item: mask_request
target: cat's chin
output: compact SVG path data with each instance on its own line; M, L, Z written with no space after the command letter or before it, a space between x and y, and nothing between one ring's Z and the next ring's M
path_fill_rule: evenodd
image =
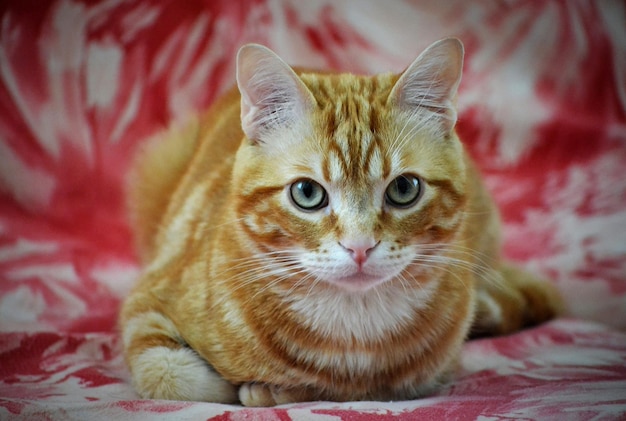
M349 292L365 292L385 282L388 279L362 273L358 273L353 275L328 280L327 282L339 288Z

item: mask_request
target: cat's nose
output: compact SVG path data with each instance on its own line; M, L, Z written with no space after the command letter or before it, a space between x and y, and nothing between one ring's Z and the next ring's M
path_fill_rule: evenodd
M346 250L357 264L361 268L371 253L379 243L373 239L347 239L339 242L340 246Z

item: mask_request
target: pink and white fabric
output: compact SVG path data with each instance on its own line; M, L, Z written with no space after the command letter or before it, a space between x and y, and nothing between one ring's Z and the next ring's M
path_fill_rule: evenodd
M497 419L626 419L626 4L621 1L516 1L502 2L442 1L154 0L11 0L0 3L0 419L177 419L258 420ZM139 271L124 210L124 178L134 151L146 138L168 125L206 107L234 81L234 55L245 42L263 42L292 64L357 72L401 71L430 42L446 36L458 36L466 45L465 71L458 102L460 113L458 131L481 167L503 213L506 255L531 271L553 280L568 302L569 316L510 336L472 341L465 346L458 378L434 396L409 402L303 403L263 409L205 403L142 400L132 391L120 352L115 314Z

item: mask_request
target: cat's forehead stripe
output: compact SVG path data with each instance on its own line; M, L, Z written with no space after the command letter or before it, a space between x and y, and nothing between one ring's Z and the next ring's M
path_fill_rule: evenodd
M370 178L388 177L390 168L389 159L384 152L379 138L380 122L381 118L379 114L390 91L390 83L381 83L377 77L360 77L340 75L312 78L305 76L303 78L316 97L321 114L321 118L328 155L323 167L323 175L327 181L349 178L366 175Z

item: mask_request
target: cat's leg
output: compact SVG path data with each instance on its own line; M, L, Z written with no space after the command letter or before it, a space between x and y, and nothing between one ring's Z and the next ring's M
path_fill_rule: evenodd
M256 383L252 382L242 384L239 390L239 399L242 405L252 407L268 407L290 403L314 401L319 399L319 394L311 389L305 388L300 388L286 389L262 383Z
M206 361L184 343L172 321L160 313L152 311L135 314L123 322L122 327L125 356L131 371L133 385L142 398L233 403L237 402L237 388L223 378L210 367Z
M510 333L528 326L539 324L556 316L563 312L563 303L555 287L547 281L541 280L522 270L512 266L504 264L499 271L494 271L493 275L480 280L477 285L477 303L476 314L471 332L472 336L494 335Z

